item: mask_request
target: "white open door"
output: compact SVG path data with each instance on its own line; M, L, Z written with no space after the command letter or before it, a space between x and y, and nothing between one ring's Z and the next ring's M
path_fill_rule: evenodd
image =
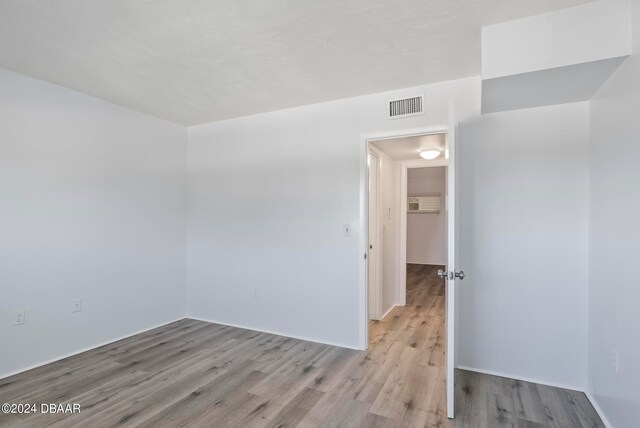
M457 254L456 192L456 139L457 123L453 101L450 101L447 139L446 146L446 153L448 153L447 182L447 266L445 272L439 272L440 277L446 277L446 292L445 296L446 316L446 389L447 413L448 418L454 418L455 401L455 381L456 345L457 315L456 311L457 293L457 282L464 278L464 271L456 272Z

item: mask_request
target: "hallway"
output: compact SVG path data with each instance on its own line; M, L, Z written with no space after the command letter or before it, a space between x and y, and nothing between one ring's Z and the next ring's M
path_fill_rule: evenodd
M445 387L445 282L437 277L437 270L443 266L407 264L407 306L394 308L381 322L370 321L369 339L370 347L368 358L377 363L379 377L385 380L378 383L380 391L370 411L392 419L402 426L451 427L556 427L560 428L579 427L605 427L584 393L506 378L461 370L456 371L456 418L453 422L446 418Z
M444 298L445 282L437 277L438 266L408 264L407 269L407 305L403 307L395 307L382 321L372 321L369 325L369 357L377 366L377 374L381 379L378 384L380 392L371 409L373 413L381 414L395 420L403 426L447 426L445 395L445 368L444 364L445 340Z

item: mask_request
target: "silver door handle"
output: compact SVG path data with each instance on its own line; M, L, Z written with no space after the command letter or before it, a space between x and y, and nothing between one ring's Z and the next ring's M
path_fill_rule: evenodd
M442 279L448 279L453 280L454 278L458 278L462 281L465 277L465 274L462 270L458 272L444 271L440 268L437 273L437 276Z

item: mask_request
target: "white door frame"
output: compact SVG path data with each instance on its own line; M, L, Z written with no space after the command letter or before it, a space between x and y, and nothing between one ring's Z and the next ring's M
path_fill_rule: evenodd
M368 155L374 158L376 163L375 168L376 173L375 188L371 189L371 183L369 183L369 195L375 192L375 216L372 220L372 207L368 205L368 224L370 227L373 220L375 229L373 243L371 241L371 230L368 228L368 256L367 260L369 265L367 281L368 285L368 299L369 305L368 312L368 319L380 320L382 316L382 247L381 214L382 208L381 181L381 176L382 172L381 163L381 153L373 147L369 147ZM368 170L371 171L373 165L368 165ZM370 182L371 178L369 173L368 179ZM371 278L372 270L374 278ZM373 244L373 251L370 249Z
M368 250L368 164L369 142L374 140L378 140L416 136L432 134L440 134L448 132L448 126L445 124L429 127L371 133L361 135L360 154L360 167L359 224L359 228L358 232L359 240L359 256L360 260L359 269L359 318L360 322L359 329L359 349L366 350L368 346L368 287L367 278L368 264L366 257Z
M396 301L399 306L406 306L406 275L407 253L407 208L408 186L408 170L416 168L448 166L448 159L443 159L427 160L420 159L416 160L400 161L400 216L399 220L400 234L398 254L399 254L398 275L396 282ZM445 201L447 201L447 196L445 193Z

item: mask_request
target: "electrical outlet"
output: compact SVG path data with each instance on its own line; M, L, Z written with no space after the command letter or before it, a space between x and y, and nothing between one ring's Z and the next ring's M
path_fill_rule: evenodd
M343 236L346 237L351 237L352 233L352 229L350 224L344 224L343 227Z
M25 324L25 310L23 309L24 310L19 310L14 312L13 324L14 326L21 325Z
M614 349L612 349L612 366L615 373L619 373L619 356L618 352Z
M82 300L80 299L76 299L73 301L73 305L72 312L77 313L75 312L80 312L82 309Z

